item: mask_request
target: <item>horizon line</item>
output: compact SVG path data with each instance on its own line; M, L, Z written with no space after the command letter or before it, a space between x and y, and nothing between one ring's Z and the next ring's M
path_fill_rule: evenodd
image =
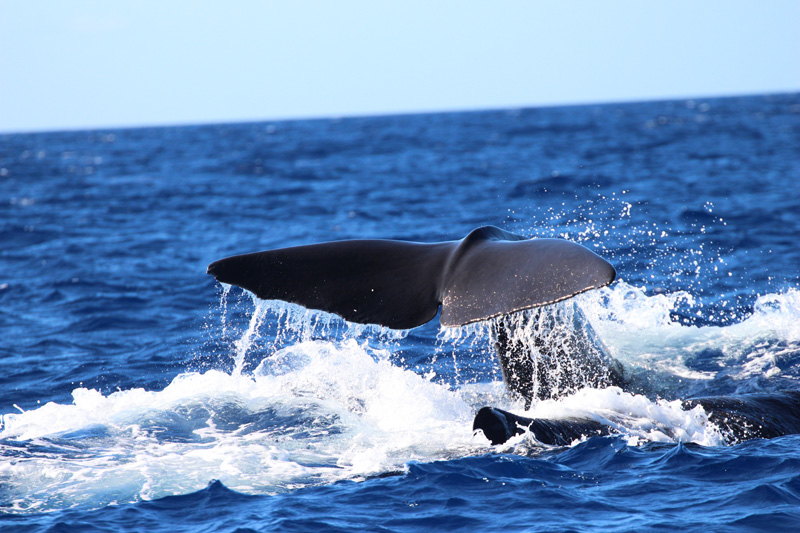
M427 115L488 112L548 108L635 104L649 102L671 102L707 99L723 99L761 96L765 97L800 94L800 89L760 92L750 92L708 95L685 95L651 98L647 97L619 100L568 101L556 103L528 104L497 106L433 109L425 109L402 111L392 111L358 112L350 114L319 114L278 116L269 118L216 119L166 123L144 123L139 124L71 126L37 129L5 130L0 127L0 136L104 131L115 130L152 129L209 126L236 125L306 121L334 121L351 119Z

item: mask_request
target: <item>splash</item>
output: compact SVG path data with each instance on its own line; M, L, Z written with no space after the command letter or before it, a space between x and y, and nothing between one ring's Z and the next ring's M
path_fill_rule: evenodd
M535 404L526 412L526 416L551 419L588 418L613 428L625 437L629 445L639 445L646 442L690 442L706 446L717 446L726 444L725 437L714 424L710 423L707 415L703 408L699 406L686 410L681 401L653 400L643 395L628 393L617 387L609 387L604 389L584 389L559 401L553 400L544 400Z
M222 295L218 309L213 310L206 328L212 336L211 342L220 347L217 354L222 361L232 356L232 372L238 374L249 373L263 359L271 356L282 346L318 339L337 340L370 337L375 344L388 345L405 337L409 331L398 331L376 325L350 323L333 314L312 310L287 302L275 300L261 300L251 293L236 289L231 294L229 285ZM212 322L219 320L222 326L219 330ZM234 301L230 303L230 295Z
M491 319L469 326L462 331L449 332L440 336L440 340L460 341L466 337L487 339L496 349L497 355L500 360L504 379L511 389L526 398L556 398L568 395L587 387L601 387L620 382L621 374L617 364L606 356L606 350L586 320L582 311L573 301L566 301Z
M580 243L598 253L613 264L628 282L657 291L673 293L691 293L692 297L681 305L682 319L688 324L705 321L729 323L741 321L750 314L741 307L747 308L755 294L748 289L752 284L736 255L707 236L727 232L728 222L717 213L713 202L707 201L683 207L678 217L659 214L654 206L638 202L629 190L593 195L575 195L574 202L534 207L530 220L520 221L522 228L513 230L519 233L539 237L562 238ZM769 286L778 281L770 278ZM786 287L775 283L776 289Z
M404 470L410 461L429 462L491 451L487 440L471 434L472 415L484 404L521 412L525 406L507 394L498 379L455 385L436 380L428 367L409 369L395 362L395 341L406 334L347 324L340 319L287 304L244 300L253 309L241 314L236 305L221 304L223 335L236 366L230 371L182 372L164 390L129 389L107 394L84 388L74 389L72 404L49 403L27 412L3 414L0 420L0 478L7 512L23 513L72 508L91 508L194 492L216 478L233 490L251 494L273 494L304 487ZM671 312L689 294L650 294L643 289L619 282L612 287L579 296L575 302L611 352L629 368L648 368L664 383L663 376L704 383L718 379L746 380L750 375L789 374L798 356L781 354L799 341L800 294L796 291L760 297L751 318L727 327L691 327L671 320ZM613 427L632 445L655 441L721 445L725 441L700 407L685 410L678 401L658 399L659 387L627 393L615 387L601 388L582 384L562 398L535 402L525 415L549 418L589 417ZM489 322L440 332L439 343L484 353L496 326ZM515 317L512 330L520 341L547 333L533 312ZM714 349L713 360L733 361L728 370L699 368L690 355ZM499 450L528 453L530 436L513 440ZM563 305L554 316L573 317Z
M163 391L127 390L106 395L84 388L74 390L72 405L47 404L35 410L3 415L0 442L4 456L15 458L0 464L0 476L11 499L12 512L30 512L77 507L96 507L191 492L205 487L211 479L218 479L233 490L256 494L270 494L302 487L405 469L408 461L431 461L472 454L485 446L468 431L473 409L457 392L389 363L384 355L352 339L342 343L306 341L278 351L251 375L214 371L180 374Z
M763 378L789 377L794 379L800 370L800 330L798 326L800 314L800 291L791 289L781 294L759 296L750 315L739 322L723 326L708 325L702 326L687 325L674 317L676 310L692 303L692 294L681 291L670 294L650 294L645 287L637 287L619 281L611 287L579 295L577 301L613 356L622 362L634 377L648 376L647 383L637 383L645 391L669 396L717 393L718 382L723 381L738 384L729 392L753 392L761 390L772 390Z

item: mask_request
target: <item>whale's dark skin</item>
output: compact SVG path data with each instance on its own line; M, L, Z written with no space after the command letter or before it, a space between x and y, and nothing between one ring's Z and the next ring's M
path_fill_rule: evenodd
M536 342L540 357L532 358L528 348L509 337L503 317L565 300L583 292L611 284L617 276L613 266L586 248L562 239L528 239L491 226L475 229L462 240L439 243L418 243L382 240L354 240L315 244L240 255L218 260L209 265L208 270L218 281L247 289L260 298L281 300L336 314L351 322L380 325L395 329L407 329L422 325L434 318L441 307L441 323L447 327L459 326L496 317L495 344L506 384L511 392L527 402L573 392L586 385L601 387L622 384L621 366L596 346L596 337L586 324L564 328L563 334L570 337L557 346L547 342ZM580 366L589 370L582 374L594 376L591 382L564 382L565 376L551 379L547 366L567 359L578 360Z
M420 243L384 240L350 240L293 247L235 256L216 261L209 265L208 272L221 282L241 287L266 300L281 300L336 314L351 322L366 324L377 324L394 329L411 329L434 319L441 305L441 323L447 327L460 326L564 300L583 292L610 284L616 277L615 269L606 261L581 245L560 239L527 239L494 227L488 226L476 229L460 241L437 243Z
M585 387L603 388L610 386L622 387L624 383L623 366L611 357L578 306L572 305L568 316L562 316L557 312L545 312L539 309L532 310L528 319L544 326L538 335L522 339L515 336L515 328L507 316L493 322L493 338L504 381L512 395L523 400L527 409L534 399L553 399L576 392ZM576 368L576 372L558 371L566 366Z
M539 309L612 283L617 275L612 265L583 246L561 239L528 239L488 225L473 231L460 241L424 243L384 240L352 240L307 245L233 256L210 263L207 272L223 283L239 286L266 300L280 300L339 315L348 321L397 329L412 329L433 319L441 307L441 324L447 328L493 319L493 337L504 380L510 392L524 401L527 408L534 399L558 398L586 387L624 386L623 366L609 355L576 305L572 315L544 314ZM702 405L713 422L739 440L756 437L769 438L790 433L800 433L800 392L777 397L760 395L728 398L702 398L685 401L686 408ZM486 406L475 417L473 430L481 430L494 445L528 430L540 443L566 445L578 438L611 433L610 427L589 419L544 420L527 418ZM509 324L520 313L532 313L534 320L552 320L559 339L534 337L532 345L517 338ZM581 373L552 372L566 363L581 369Z
M683 401L683 407L690 409L698 405L703 407L711 421L721 430L724 437L732 444L755 438L768 439L790 434L800 434L800 391L784 391L777 393L754 393L731 397L711 397L699 398ZM513 437L528 432L539 442L547 445L566 446L577 440L597 435L608 435L612 433L612 428L597 421L586 418L569 418L556 420L529 418L491 407L482 407L473 420L473 431L481 430L486 438L494 445L503 444Z
M594 420L583 418L572 418L556 420L526 418L494 407L483 407L477 413L473 422L473 431L481 430L486 438L494 445L503 444L513 437L528 432L540 443L559 446L566 446L577 440L591 436L598 435L603 436L611 433L610 427Z

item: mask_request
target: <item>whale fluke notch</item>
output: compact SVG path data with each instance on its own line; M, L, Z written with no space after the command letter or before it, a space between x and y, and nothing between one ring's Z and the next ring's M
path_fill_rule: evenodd
M518 311L557 302L589 290L610 284L616 277L614 268L606 261L581 245L561 239L528 239L491 226L475 229L461 241L426 243L385 240L348 240L300 246L233 256L210 263L207 271L220 282L241 287L266 300L281 300L336 314L351 322L379 325L394 329L409 329L431 321L442 305L441 323L448 327L459 326Z

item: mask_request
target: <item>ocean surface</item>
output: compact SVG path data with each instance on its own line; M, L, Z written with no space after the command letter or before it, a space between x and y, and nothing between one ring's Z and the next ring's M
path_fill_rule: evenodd
M800 529L800 435L737 441L710 422L702 408L683 409L681 398L800 390L800 94L342 119L0 135L0 531L792 531ZM480 326L446 331L438 321L404 332L354 324L287 304L257 301L239 288L223 287L206 274L207 264L228 255L339 239L384 238L426 242L459 239L481 225L494 225L527 237L562 237L585 245L615 265L619 277L611 286L578 296L576 301L603 342L631 379L628 388L583 389L565 399L536 402L529 411L506 393L492 345ZM536 417L578 416L615 421L614 433L552 448L523 435L497 447L471 431L473 415L484 404Z

